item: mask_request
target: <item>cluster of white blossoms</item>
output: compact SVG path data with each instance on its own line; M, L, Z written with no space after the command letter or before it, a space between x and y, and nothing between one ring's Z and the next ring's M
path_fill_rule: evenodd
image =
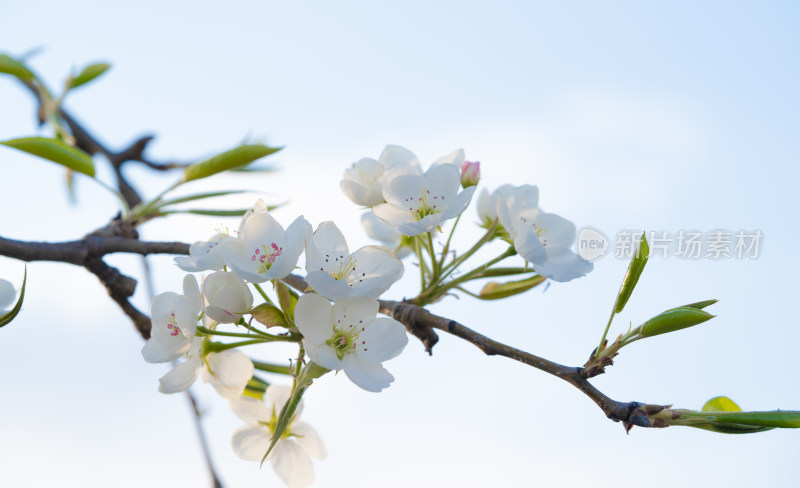
M358 387L378 393L395 380L382 363L401 354L408 341L405 326L387 316L379 316L379 298L404 275L404 266L398 257L414 253L419 261L422 289L412 302L423 306L435 302L481 274L456 270L484 244L499 237L514 246L498 258L475 269L485 269L517 253L535 268L519 268L518 274L537 273L557 281L567 281L587 273L593 267L570 250L576 237L573 223L538 208L538 187L504 185L491 194L484 189L477 203L482 225L488 234L465 254L448 251L458 219L440 253L432 242L447 221L460 216L469 205L480 178L479 163L465 161L463 150L456 150L423 170L416 156L406 148L389 145L377 159L361 158L346 171L340 185L347 198L370 210L361 217L369 235L390 247L370 245L351 252L344 235L333 222L321 222L316 229L301 215L284 229L260 199L243 217L236 233L219 232L206 241L192 243L189 256L175 257L175 264L188 273L207 272L200 287L191 273L184 278L183 294L168 292L157 296L151 304L152 332L141 353L149 363L178 362L160 381L159 390L165 393L185 391L200 377L223 396L246 425L237 430L232 439L233 450L244 460L269 460L276 474L291 488L308 486L314 479L311 457L323 459L326 449L314 429L297 419L302 408L302 396L315 378L331 370L342 371ZM298 343L298 362L287 367L251 360L239 347L276 341ZM301 255L305 254L305 288L300 297L281 282L297 269ZM253 375L255 370L294 375L293 387L270 385ZM259 284L272 281L277 300L271 300ZM248 339L233 343L212 342L213 336ZM254 326L253 319L262 326L283 328L277 335ZM253 287L265 301L254 305ZM4 306L5 290L0 281L0 307ZM222 331L223 326L237 327L232 331Z
M152 332L142 351L145 360L154 364L180 360L160 381L159 391L166 393L185 391L201 376L223 397L230 400L234 412L250 425L236 432L232 441L235 452L245 460L262 460L275 431L278 413L291 393L289 388L272 385L265 392L266 402L242 396L255 371L254 362L234 344L213 343L210 338L215 335L249 337L245 334L217 331L221 324L247 325L244 316L254 311L254 298L250 286L285 278L296 269L301 255L305 252L306 281L310 287L287 315L294 320L283 324L288 331L281 338L290 340L294 333L312 362L328 370L342 370L357 386L376 393L389 386L394 379L381 363L400 354L408 341L404 325L388 317L378 318L378 298L403 276L404 266L391 250L382 246L366 246L351 253L343 235L333 222L322 222L314 232L310 223L301 216L284 229L269 212L261 200L243 216L236 235L218 233L207 241L193 243L189 256L175 258L176 264L186 272L213 272L203 278L202 289L193 275L185 275L182 294L168 292L156 296L151 306ZM290 487L308 486L313 479L313 469L309 456L323 458L326 450L313 429L296 420L296 412L267 458L277 475ZM255 342L270 334L254 332L251 336Z
M593 264L583 259L571 249L576 240L577 234L575 225L570 221L555 214L545 212L538 206L539 190L537 186L529 185L516 186L504 185L491 192L483 188L478 198L478 212L482 225L488 227L496 220L521 257L532 264L536 272L555 281L564 282L583 276L593 269Z

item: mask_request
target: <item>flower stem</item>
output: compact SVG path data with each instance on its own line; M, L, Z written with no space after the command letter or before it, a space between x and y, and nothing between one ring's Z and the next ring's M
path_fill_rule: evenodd
M252 362L255 368L262 371L279 374L289 375L293 375L291 368L288 366L258 361L253 360Z
M267 303L272 303L272 301L268 296L266 293L258 283L252 283L252 284Z

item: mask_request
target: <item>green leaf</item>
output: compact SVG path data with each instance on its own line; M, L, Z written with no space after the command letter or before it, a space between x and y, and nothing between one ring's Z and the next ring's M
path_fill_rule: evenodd
M110 68L110 64L104 63L97 63L86 66L77 76L69 78L66 83L66 90L74 89L91 81L97 78L106 72Z
M684 425L722 433L754 433L776 428L800 428L800 411L758 411L752 412L734 411L712 412L682 412L678 425Z
M650 319L641 326L640 337L651 337L662 334L672 332L700 324L714 317L714 316L705 311L694 308L686 308L681 307L668 310Z
M539 285L547 279L545 276L536 275L529 278L522 280L506 282L506 283L491 282L485 285L477 297L484 300L493 300L505 298L519 294L529 290Z
M282 281L274 280L276 293L277 293L280 306L284 313L284 315L288 321L294 321L294 310L299 296L285 284Z
M287 328L288 326L281 309L272 304L268 303L264 303L254 308L249 312L255 320L269 328L275 326Z
M312 385L313 380L328 372L328 370L310 361L303 369L298 376L295 388L279 414L269 446L261 461L262 465L274 446L284 433L296 411L300 401L307 388Z
M243 167L259 159L278 151L283 148L275 148L260 144L253 145L243 145L217 155L205 161L188 166L185 170L184 175L184 181L191 181L203 178L231 169Z
M166 210L159 213L166 215L173 214L189 214L209 216L219 216L223 217L236 216L242 216L251 209L216 210L203 209L188 209L184 210Z
M25 65L13 58L5 54L0 54L0 73L5 73L14 76L23 81L28 81L33 80L35 76Z
M717 396L705 403L701 410L703 412L736 412L741 411L741 408L729 398L725 396Z
M2 141L0 144L49 160L81 173L94 177L95 173L95 168L91 156L78 148L69 145L60 140L56 139L39 137L29 137Z
M162 202L159 206L166 206L209 198L221 196L228 196L226 195L245 193L250 190L229 190L227 191L221 191L201 193L180 197Z
M484 270L480 272L475 275L475 279L481 278L485 278L516 275L519 274L531 273L535 272L530 268L520 267L501 267L497 268L491 268Z
M646 240L645 234L643 231L640 243L633 258L630 263L622 284L618 293L617 299L615 303L615 313L619 314L623 310L633 291L649 258L649 246Z
M714 299L710 299L712 300L707 300L684 305L677 308L686 308L703 309L718 302L718 300Z
M7 313L1 316L0 317L0 327L4 326L11 322L19 313L21 310L24 298L27 278L27 268L25 267L23 282L21 288L19 297L14 307Z

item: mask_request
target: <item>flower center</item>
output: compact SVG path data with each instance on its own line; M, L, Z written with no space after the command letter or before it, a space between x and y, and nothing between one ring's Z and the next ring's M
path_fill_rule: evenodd
M270 269L272 265L282 253L282 247L279 247L274 241L268 245L263 245L259 248L255 249L251 257L251 261L258 264L258 272L263 273Z
M170 335L173 336L177 336L181 331L181 330L177 324L177 322L175 316L175 312L173 311L168 319L168 321L167 328L171 330Z
M546 236L547 232L547 228L541 225L541 223L536 221L530 221L524 217L520 217L521 221L532 228L539 239L543 246L547 247L547 240Z
M363 351L367 351L366 342L363 340L359 341L359 334L365 330L363 320L359 320L358 323L343 324L340 318L333 327L333 332L329 339L324 343L331 347L339 360L361 348ZM342 318L346 319L346 315Z
M409 205L408 209L412 212L414 217L417 221L421 220L425 217L431 215L442 212L440 208L439 208L445 199L445 195L432 195L430 191L424 188L421 188L419 197L414 197L412 196L405 199L405 203Z

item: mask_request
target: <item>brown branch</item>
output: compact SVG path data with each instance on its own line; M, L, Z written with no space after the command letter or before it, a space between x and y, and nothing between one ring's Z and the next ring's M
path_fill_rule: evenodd
M0 254L9 257L28 262L35 261L48 261L63 262L84 267L96 276L105 286L110 296L133 322L140 335L145 339L150 338L151 320L128 301L136 289L136 280L120 273L117 269L106 264L101 258L107 254L122 252L144 255L157 254L188 254L189 244L177 242L145 242L132 238L106 237L93 233L80 240L54 243L44 242L17 241L0 237Z
M638 402L621 402L611 399L596 388L581 374L582 368L565 366L534 355L496 341L453 320L433 314L423 307L404 301L379 300L379 311L393 318L404 325L409 333L420 339L428 353L432 355L432 348L439 340L436 330L443 331L460 338L476 346L488 356L503 356L523 363L555 376L573 385L598 405L608 418L616 422L622 422L627 432L634 426L647 427L667 427L665 423L654 416L667 407L660 405L645 404ZM306 292L310 287L302 277L295 275L290 275L281 280L298 291Z

